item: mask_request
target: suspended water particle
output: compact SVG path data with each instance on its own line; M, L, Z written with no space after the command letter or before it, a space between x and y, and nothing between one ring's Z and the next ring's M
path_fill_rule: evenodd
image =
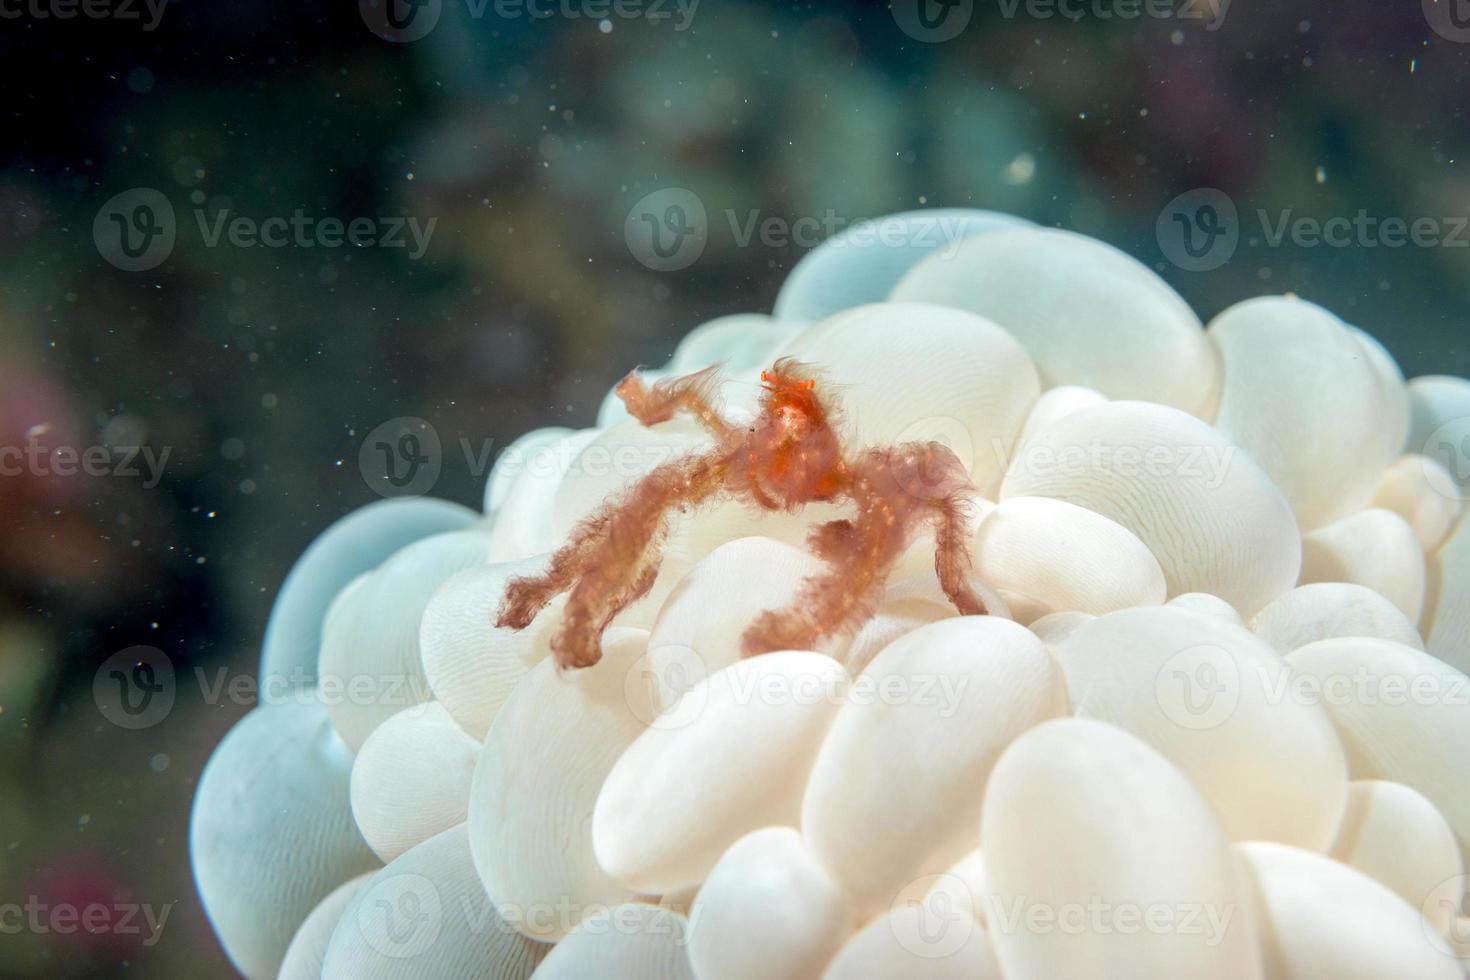
M129 71L126 79L126 83L130 91L136 94L147 94L153 89L155 82L154 74L147 68L140 66Z
M1036 172L1036 161L1030 153L1023 152L1015 157L1007 166L1004 173L1004 178L1007 183L1017 187L1030 183Z

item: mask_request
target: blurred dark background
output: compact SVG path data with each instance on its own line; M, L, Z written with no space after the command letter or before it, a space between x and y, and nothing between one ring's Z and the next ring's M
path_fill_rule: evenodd
M1101 237L1158 269L1205 317L1255 293L1301 292L1381 337L1410 374L1470 372L1465 325L1470 247L1306 248L1260 241L1252 214L1466 217L1470 47L1436 31L1421 4L1235 2L1220 23L1115 16L1123 5L1087 0L1081 20L1004 14L999 0L978 0L969 26L943 44L909 37L887 5L702 0L687 20L669 0L670 19L509 18L449 0L428 36L400 44L372 33L372 4L190 0L124 16L56 18L56 0L0 1L0 446L147 447L169 453L161 476L63 474L43 466L0 477L0 976L224 976L230 972L199 909L187 865L187 814L201 765L245 705L204 706L187 685L165 723L133 732L108 723L93 703L93 679L105 659L138 643L163 649L177 667L252 676L270 603L295 557L332 520L377 498L356 465L364 434L397 415L428 418L444 440L499 448L533 426L590 426L605 390L634 364L661 364L687 329L719 314L768 310L786 273L807 249L736 242L722 215L853 220L929 205L992 208ZM211 215L407 218L436 222L422 257L409 248L208 245L192 209ZM643 195L672 185L694 190L712 214L708 248L690 268L663 274L643 266L624 243L624 218ZM1196 187L1223 188L1242 210L1241 246L1221 269L1192 274L1166 261L1154 228L1167 202ZM164 262L141 272L119 268L98 244L93 222L106 201L135 187L158 190L177 212L177 242ZM172 910L159 937L7 928L2 906L135 901ZM486 474L450 451L434 494L478 506Z

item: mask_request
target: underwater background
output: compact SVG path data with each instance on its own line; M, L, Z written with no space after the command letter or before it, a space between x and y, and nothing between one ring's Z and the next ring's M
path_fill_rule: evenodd
M293 562L324 527L383 494L372 434L425 419L439 440L431 472L411 489L478 507L494 456L521 432L548 425L589 426L609 386L636 364L661 364L690 327L720 315L769 309L788 270L819 241L866 218L925 207L990 208L1105 239L1157 270L1205 318L1250 295L1297 292L1382 338L1408 374L1470 374L1465 311L1470 300L1470 119L1470 4L1463 0L1362 4L1205 0L962 0L917 12L914 4L656 0L542 0L540 19L507 0L425 0L407 27L393 28L376 2L98 2L82 14L62 0L0 0L0 449L42 448L0 474L0 905L141 905L162 916L157 928L41 929L0 913L0 977L231 975L201 911L186 857L189 807L205 758L248 707L270 603ZM115 657L141 645L162 652L175 673L166 710L139 720L108 711ZM1353 229L1332 240L1310 228L1335 219Z

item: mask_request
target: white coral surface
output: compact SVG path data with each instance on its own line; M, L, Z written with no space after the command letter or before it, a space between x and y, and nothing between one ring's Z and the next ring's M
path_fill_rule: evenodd
M428 502L382 504L329 530L286 580L266 647L265 676L293 669L321 690L256 709L222 742L199 784L190 843L202 900L226 951L244 976L465 978L1004 978L1008 980L1333 979L1455 980L1470 962L1466 866L1470 835L1470 536L1461 515L1465 488L1436 434L1470 416L1470 382L1441 376L1406 382L1382 346L1323 306L1293 297L1252 298L1204 324L1148 267L1101 242L977 211L965 217L964 241L946 250L818 248L793 271L774 314L731 317L694 329L660 377L726 364L721 396L732 419L751 411L758 369L785 354L813 364L839 401L846 449L911 440L945 441L968 469L977 492L970 546L989 617L959 617L937 588L927 534L898 562L872 621L818 649L739 658L741 632L823 566L806 548L807 526L842 514L827 504L790 516L719 503L683 517L654 590L612 622L597 666L561 675L548 657L561 602L521 634L491 626L506 581L537 569L582 515L703 437L679 420L644 431L609 400L595 429L532 432L500 455L480 515Z

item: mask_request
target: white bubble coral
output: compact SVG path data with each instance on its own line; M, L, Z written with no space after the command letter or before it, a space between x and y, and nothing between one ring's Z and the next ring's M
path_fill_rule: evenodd
M1149 269L1101 242L982 212L948 211L882 218L874 241L842 236L805 258L770 315L727 317L694 330L664 368L610 397L593 429L535 431L501 454L485 494L486 515L426 501L380 503L333 526L292 571L271 618L262 672L316 690L254 711L221 744L200 782L190 838L202 902L231 959L246 976L569 977L993 977L1007 980L1461 976L1470 834L1470 536L1462 516L1470 381L1404 378L1382 345L1321 307L1287 296L1253 299L1223 312L1206 331L1188 305ZM694 481L718 474L707 506L665 466ZM812 363L812 379L785 368L757 375L784 356ZM863 469L872 449L917 464ZM614 545L553 552L603 533ZM537 593L512 616L503 600Z

